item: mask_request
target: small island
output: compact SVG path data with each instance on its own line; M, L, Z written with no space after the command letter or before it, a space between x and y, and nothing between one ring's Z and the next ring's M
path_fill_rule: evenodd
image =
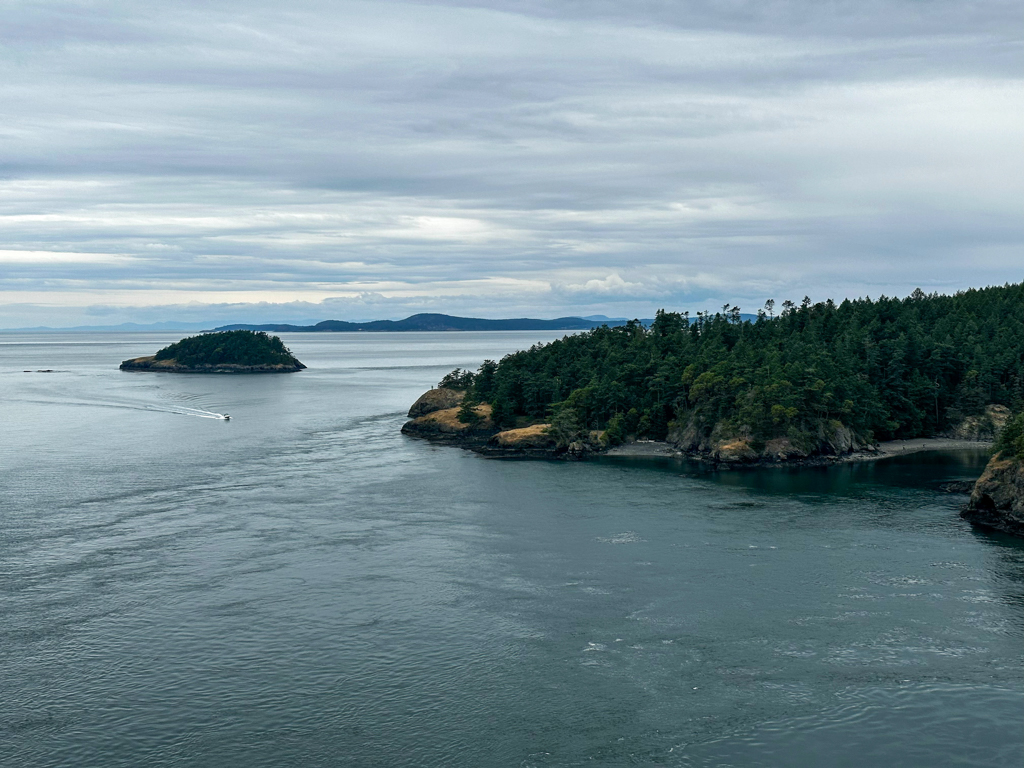
M226 373L231 374L254 373L290 373L305 369L305 365L296 359L277 336L270 336L266 333L246 330L236 330L203 334L183 339L160 350L154 355L130 359L121 363L120 370L183 373Z

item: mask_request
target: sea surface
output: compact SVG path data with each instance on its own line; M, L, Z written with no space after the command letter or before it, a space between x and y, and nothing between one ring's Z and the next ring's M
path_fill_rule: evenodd
M178 333L0 334L0 765L6 766L468 766L1024 766L1024 542L971 529L956 513L966 497L941 490L945 481L977 477L987 457L978 453L925 454L835 468L710 473L669 459L606 459L584 462L490 460L399 434L411 401L454 367L470 367L559 334L513 333L288 334L284 340L310 369L291 375L209 376L119 372L118 363L178 340Z

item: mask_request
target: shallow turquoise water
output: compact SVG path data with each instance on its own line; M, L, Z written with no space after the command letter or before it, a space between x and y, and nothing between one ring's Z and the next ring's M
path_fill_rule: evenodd
M296 334L285 339L310 370L288 376L218 377L120 373L116 364L177 339L161 334L0 335L0 765L194 766L869 765L1019 765L1024 754L1024 548L1018 540L975 532L956 516L963 497L940 492L942 481L977 476L986 457L970 453L935 454L819 470L710 473L669 460L604 459L585 463L497 461L403 437L398 431L409 402L448 371L552 337L541 334Z

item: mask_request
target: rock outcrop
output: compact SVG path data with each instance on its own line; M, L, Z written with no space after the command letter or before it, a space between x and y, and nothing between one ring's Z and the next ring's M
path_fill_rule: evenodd
M1005 458L1002 453L994 455L975 485L967 506L960 515L965 519L975 525L1024 537L1024 462L1014 457Z
M996 404L986 406L982 414L964 418L962 422L948 432L948 436L955 439L981 441L994 440L1012 415L1006 406Z
M476 420L472 423L463 422L459 417L460 408L451 408L433 411L408 422L402 427L402 433L429 438L445 442L464 442L468 444L485 444L494 431L491 417L491 406L487 404L474 406L473 411L476 415Z
M861 439L839 421L822 421L814 432L805 435L804 439L797 441L787 437L781 437L763 441L756 441L747 433L727 430L719 423L708 433L704 433L691 422L683 426L673 426L667 437L668 443L681 452L702 460L730 464L770 464L780 462L802 461L812 463L826 462L857 451L872 450L873 446L867 441Z
M427 439L433 442L460 446L492 457L577 458L604 450L600 433L593 432L567 444L560 443L556 436L550 433L550 424L533 424L524 427L502 430L495 426L491 418L492 406L485 403L472 407L473 417L467 414L463 405L465 392L446 388L437 388L424 393L409 410L410 420L403 425L401 433Z
M293 363L282 364L260 365L224 364L188 366L181 365L174 358L158 360L153 356L147 356L123 361L119 366L121 370L130 371L212 374L282 373L290 373L302 370L307 367L296 359Z
M465 392L453 389L439 387L428 391L419 397L409 410L408 417L414 419L437 411L458 408L465 396Z

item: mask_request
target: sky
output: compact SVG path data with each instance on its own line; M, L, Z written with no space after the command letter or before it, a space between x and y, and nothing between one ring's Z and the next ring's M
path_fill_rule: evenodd
M657 308L696 311L733 303L752 313L769 298L797 300L951 291L1024 280L1024 27L1019 0L465 0L461 2L265 2L61 2L5 0L0 6L0 328L136 322L294 322L399 318L422 311L485 317L588 315L651 317Z

